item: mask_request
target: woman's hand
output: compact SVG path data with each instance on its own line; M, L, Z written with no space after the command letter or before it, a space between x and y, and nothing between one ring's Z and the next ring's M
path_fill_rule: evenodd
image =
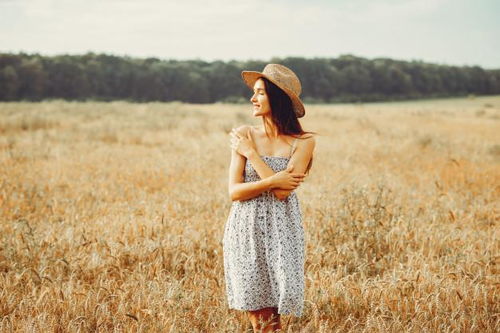
M305 175L304 173L292 173L293 166L291 165L284 170L276 173L270 177L274 188L279 188L285 190L293 190L297 188L304 179Z
M239 133L234 127L230 133L231 137L231 148L235 150L240 154L248 158L250 154L256 152L255 145L251 136L250 131L247 132L247 137Z

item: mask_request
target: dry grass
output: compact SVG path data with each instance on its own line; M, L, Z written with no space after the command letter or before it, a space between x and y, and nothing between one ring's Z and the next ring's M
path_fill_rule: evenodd
M250 106L178 104L74 103L56 101L40 103L0 103L0 332L248 332L252 326L243 313L227 309L223 273L222 246L223 227L231 204L226 190L230 154L228 130L242 123L259 123L250 117ZM298 190L306 235L306 302L302 318L283 316L285 332L496 332L500 331L499 216L500 178L500 97L357 105L308 105L303 128L319 132L314 163L309 177Z

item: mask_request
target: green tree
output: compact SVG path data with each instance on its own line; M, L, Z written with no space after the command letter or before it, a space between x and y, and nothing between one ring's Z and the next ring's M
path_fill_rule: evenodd
M0 70L0 100L3 100L7 101L19 99L17 94L20 85L18 76L16 71L14 67L8 64L7 66Z

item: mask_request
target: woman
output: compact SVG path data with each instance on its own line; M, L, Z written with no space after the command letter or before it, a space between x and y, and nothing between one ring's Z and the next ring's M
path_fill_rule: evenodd
M315 145L314 137L303 130L298 120L306 113L299 97L301 86L299 79L289 68L278 64L267 64L262 72L242 71L241 75L246 84L255 91L251 99L254 117L262 117L262 127L243 125L231 132L231 160L229 170L229 194L233 202L224 230L223 247L225 282L229 308L247 311L254 330L264 328L264 332L281 329L280 314L293 314L300 317L303 310L304 288L304 233L299 202L294 191L304 179L312 164L312 155ZM265 327L258 325L262 321L268 323Z

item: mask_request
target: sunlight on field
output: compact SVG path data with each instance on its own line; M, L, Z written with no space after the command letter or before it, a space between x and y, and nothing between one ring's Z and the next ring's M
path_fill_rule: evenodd
M222 236L231 203L226 189L230 154L228 131L239 124L259 124L260 119L252 119L250 105L157 103L80 103L57 101L38 103L0 103L0 206L0 331L137 332L233 332L252 331L245 314L227 308L222 262ZM500 96L413 102L336 105L306 105L306 116L301 120L305 130L319 132L311 174L297 190L306 231L306 297L303 317L282 316L283 328L286 332L489 332L500 331L499 216L500 178Z

